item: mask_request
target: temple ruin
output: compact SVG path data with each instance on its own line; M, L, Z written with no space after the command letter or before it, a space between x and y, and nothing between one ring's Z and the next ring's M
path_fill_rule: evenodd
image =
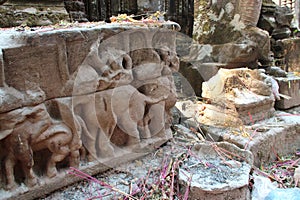
M92 181L91 176L104 174L109 170L145 159L145 166L152 165L148 155L158 155L167 148L167 158L157 161L162 168L157 182L153 182L152 171L142 177L137 177L135 181L146 177L150 182L128 183L130 191L124 191L108 186L122 198L133 199L157 198L168 199L251 199L255 190L255 170L264 173L259 168L265 164L278 160L280 156L293 155L288 168L293 172L284 180L269 175L269 179L282 184L287 180L293 183L288 186L299 187L300 149L300 119L299 114L300 98L300 68L299 1L241 0L196 1L104 0L48 0L38 1L0 0L0 199L33 199L42 198L69 185L85 180ZM141 192L151 191L146 195ZM158 188L163 188L160 194Z

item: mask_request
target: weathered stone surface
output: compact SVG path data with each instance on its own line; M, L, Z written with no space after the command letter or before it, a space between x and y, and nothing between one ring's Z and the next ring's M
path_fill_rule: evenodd
M286 6L285 7L277 6L276 5L275 14L274 12L275 19L279 26L281 27L285 26L290 27L291 25L292 20L294 16L292 15L294 15L292 9Z
M2 83L0 90L0 146L8 151L0 151L0 159L4 167L0 172L0 188L8 191L6 197L14 198L18 196L34 198L57 189L54 182L61 182L61 177L65 177L65 169L70 166L78 168L84 166L100 167L104 165L112 166L123 161L128 161L126 157L133 158L150 151L170 139L171 109L176 103L177 96L172 74L179 70L179 60L175 51L175 32L162 28L161 29L110 24L86 28L80 27L74 29L33 31L18 32L13 30L1 31L0 49L1 53L1 78ZM20 189L20 183L25 184L26 191ZM44 190L39 194L34 194L40 187ZM58 183L59 187L71 182ZM134 40L136 35L140 35L140 40ZM92 173L99 172L94 169ZM45 174L46 178L41 175Z
M243 150L232 144L225 142L219 142L221 143L205 144L196 144L191 151L192 156L187 159L179 169L179 180L184 189L188 184L190 190L188 199L203 199L207 200L218 199L250 199L250 192L248 187L250 171L253 163L253 157L250 151ZM221 158L221 152L226 154L226 152L232 153L229 159L225 157Z
M297 148L300 140L299 133L299 117L296 117L288 113L281 112L277 112L276 115L277 120L281 120L280 124L279 122L274 122L274 118L264 121L253 126L253 129L248 133L253 135L255 131L255 137L251 139L239 136L230 135L223 135L226 141L233 143L241 147L245 147L253 153L254 157L254 162L255 166L261 166L261 164L276 160L276 155L269 152L276 152L277 155L286 155L294 152Z
M261 1L251 0L247 1L231 0L225 1L216 1L207 7L203 4L200 4L198 16L195 21L194 34L194 38L201 44L210 44L212 47L212 56L213 62L225 63L227 68L247 67L256 68L259 60L262 65L267 65L272 59L269 54L270 48L270 42L268 33L256 27L260 13Z
M83 22L87 22L88 21L87 17L85 13L85 5L83 1L81 0L66 0L64 1L65 7L70 16L71 21Z
M299 133L300 125L299 109L292 109L287 112L275 111L274 116L269 118L265 113L261 113L260 120L250 125L242 125L234 128L234 125L227 123L228 125L224 127L227 118L226 114L229 114L232 118L234 115L225 111L223 106L223 111L216 115L216 109L214 106L212 117L209 121L216 122L206 125L205 123L201 123L201 115L206 108L206 107L211 106L198 101L194 102L179 102L176 103L176 107L181 111L181 120L178 121L182 124L185 124L188 120L192 120L196 119L194 128L200 127L208 140L219 141L225 141L234 144L243 149L246 149L251 151L254 157L254 165L259 167L263 164L271 162L277 159L277 155L286 155L293 154L299 147L300 137ZM223 123L223 127L218 127L216 123Z
M244 36L238 39L237 42L232 42L218 45L214 45L213 49L212 56L215 62L226 63L226 68L232 68L245 67L256 68L258 59L263 64L267 64L271 59L269 51L270 51L270 45L269 38L268 34L264 31L258 28L252 27L245 31L241 31Z
M181 61L180 65L180 69L179 71L188 81L197 96L201 96L202 92L202 84L203 82L208 80L215 75L218 71L220 67L224 66L224 64L218 63L205 63L197 62L187 63L183 61Z
M64 83L68 77L67 69L65 63L59 60L58 50L59 46L52 44L47 45L37 46L24 46L15 48L11 48L3 49L4 66L5 66L4 73L5 77L10 77L6 79L6 84L10 87L12 87L20 91L26 91L30 89L35 86L43 90L48 98L56 97L58 92L63 87ZM55 83L51 81L56 80ZM53 83L49 85L50 81Z
M274 111L273 105L275 100L274 97L272 85L274 82L268 77L258 70L242 69L234 69L230 70L226 69L220 69L217 74L208 81L203 83L202 88L202 97L209 100L212 104L205 107L205 108L199 116L199 121L205 124L213 123L214 125L223 126L228 126L226 125L237 127L243 124L253 123L261 118L262 113L267 116L271 116ZM215 115L219 117L214 117Z
M300 38L288 38L290 39L286 39L282 40L282 42L284 47L286 66L286 70L289 72L300 72L300 57L298 53L300 50Z
M287 109L300 105L300 77L289 74L288 77L281 77L275 78L279 85L279 93L288 96L285 98L281 98L281 99L276 101L275 107L279 109Z
M58 23L61 20L69 20L69 15L65 9L63 0L58 0L52 1L48 0L38 1L33 0L27 1L9 0L0 6L0 27L9 27L22 25L27 26L40 26Z

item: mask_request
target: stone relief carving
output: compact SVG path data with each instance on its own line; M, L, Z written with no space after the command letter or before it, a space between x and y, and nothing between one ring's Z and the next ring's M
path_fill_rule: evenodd
M80 66L70 74L63 75L70 78L65 82L60 94L55 98L51 98L55 93L51 91L51 96L47 96L47 84L43 83L43 89L39 88L39 84L34 81L32 87L37 89L31 91L32 99L27 97L26 91L21 91L22 98L17 95L11 97L17 97L21 100L27 98L28 104L15 104L8 109L6 105L13 99L5 94L15 94L9 91L3 94L7 99L1 103L0 124L0 142L8 151L0 151L0 162L6 167L2 172L5 178L0 185L9 190L16 188L19 184L24 182L28 188L41 184L40 178L44 174L49 178L55 177L59 171L68 166L78 167L80 162L100 161L121 155L125 152L136 152L156 138L167 138L166 133L171 123L171 116L170 109L175 105L177 97L172 75L179 67L179 60L176 54L167 46L151 48L147 47L127 52L123 48L109 47L102 44L103 38L100 33L99 38L90 46L90 51ZM42 164L38 162L41 151L46 151L51 154L46 158L47 166L43 169ZM21 92L6 85L0 90L7 91L16 90L16 94ZM25 178L25 182L20 174L15 172L16 168L21 170ZM83 156L87 156L87 161L82 160ZM73 94L62 97L61 94ZM36 94L38 101L33 98ZM64 165L57 165L64 162ZM145 33L141 34L145 38Z
M101 157L107 157L114 156L114 148L111 143L110 139L114 133L114 132L118 125L119 130L128 135L127 141L124 141L125 146L129 146L139 144L141 137L146 138L150 138L151 134L147 126L144 122L145 110L146 106L158 103L166 99L168 97L162 96L159 98L155 98L142 94L138 90L132 86L128 85L126 86L122 86L99 92L94 95L90 96L74 97L73 101L76 106L75 108L82 121L85 140L88 151L92 156L98 158L100 152ZM99 149L99 153L97 153L97 149Z
M74 136L70 128L65 124L63 122L52 119L43 103L34 107L27 107L16 110L0 115L0 122L5 126L1 126L1 134L7 153L4 163L7 180L7 189L14 189L16 186L14 175L14 168L17 162L19 161L26 178L26 182L27 186L33 186L37 184L37 178L32 169L34 164L33 156L33 152L44 149L48 149L52 154L47 163L46 175L50 178L54 177L57 173L56 164L68 156L70 160L70 166L77 167L76 161L80 145L74 144L73 140ZM76 145L76 150L71 146Z

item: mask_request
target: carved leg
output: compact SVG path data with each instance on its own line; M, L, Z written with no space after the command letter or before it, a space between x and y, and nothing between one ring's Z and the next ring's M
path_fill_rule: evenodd
M99 130L98 126L99 126L95 109L95 104L92 99L90 102L88 102L83 106L82 111L77 118L79 122L82 129L82 133L81 138L83 142L82 142L84 146L88 152L88 156L87 157L88 161L92 161L96 159L97 157L96 144L95 144L97 136Z
M151 133L149 127L149 123L151 119L149 115L147 114L144 118L144 119L138 122L138 127L139 131L141 134L141 138L146 139L151 138Z
M140 138L135 136L129 136L127 143L128 146L140 144Z
M14 156L13 156L10 152L5 160L5 166L7 181L7 189L11 190L12 189L16 188L17 186L16 181L15 183L14 172L14 168L16 161Z
M92 123L88 125L91 127L89 129L85 128L82 136L83 144L86 149L88 152L88 157L87 155L88 161L92 161L96 159L97 155L96 147L95 143L96 139L96 136L98 132L98 127Z
M50 159L47 164L47 176L50 178L54 177L58 174L57 173L56 163L62 161L66 156L67 155L56 154L58 153L53 153Z
M99 132L99 138L98 143L99 141L99 147L101 151L101 156L104 157L114 157L115 153L114 155L114 148L111 144L111 142L104 132L100 131ZM110 130L106 131L109 133L110 133ZM111 127L110 129L112 129Z
M71 151L70 158L69 157L70 161L68 162L70 162L70 166L73 167L77 168L79 165L80 158L80 154L79 150L73 150L75 151Z
M76 115L76 117L79 123L79 125L81 129L81 135L82 145L79 151L80 151L81 155L81 159L83 160L87 158L88 161L92 161L96 159L91 155L87 153L88 151L87 147L94 146L95 146L95 141L94 136L92 136L88 129L86 124L82 118L78 115ZM93 150L95 156L96 151L95 147Z
M35 177L32 167L33 167L33 163L32 166L30 166L22 164L22 168L26 176L26 184L28 187L32 187L36 185L38 181L37 180L36 175Z
M97 127L93 127L93 130L91 127L91 132L88 131L84 132L84 135L82 135L83 145L84 146L86 151L87 151L87 159L90 163L91 162L95 160L96 160L97 156L97 152L95 143L96 139L96 134L97 136L98 129Z
M121 123L119 124L121 129L126 133L130 136L129 137L127 143L128 146L133 145L139 144L141 140L140 139L140 134L138 130L137 123L126 123L126 121L124 125L124 123Z
M26 179L26 184L28 187L32 187L36 185L37 183L37 179L34 174L33 170L34 162L33 157L33 153L31 147L28 146L30 145L24 145L25 148L24 149L23 154L19 156L19 160L21 161L23 171L25 175Z
M127 144L128 146L133 145L139 144L140 143L140 139L139 132L137 126L137 122L133 122L133 121L128 122L128 119L126 118L119 118L118 121L118 125L123 131L129 135L129 140L128 138Z

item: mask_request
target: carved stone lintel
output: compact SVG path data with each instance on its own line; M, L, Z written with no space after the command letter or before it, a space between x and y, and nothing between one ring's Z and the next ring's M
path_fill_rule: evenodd
M3 58L0 67L0 79L3 83L0 88L0 145L7 151L0 151L0 158L4 163L4 170L0 172L0 177L5 177L0 183L0 187L8 190L16 195L20 195L20 191L14 189L24 182L29 189L29 193L38 187L44 187L46 183L42 175L45 174L50 181L60 180L57 174L68 166L77 167L94 163L101 163L109 166L114 164L116 159L125 160L124 156L135 157L131 155L147 152L157 145L160 145L170 139L171 109L175 104L177 98L172 73L179 69L179 60L175 51L175 34L164 29L161 35L158 30L140 28L131 30L127 32L121 27L108 28L106 24L102 30L98 27L90 29L42 32L38 34L21 35L15 31L12 36L17 40L9 44L0 42L0 48ZM140 40L131 43L130 38L139 35ZM158 40L165 34L171 36L162 41ZM148 38L144 45L144 38Z

